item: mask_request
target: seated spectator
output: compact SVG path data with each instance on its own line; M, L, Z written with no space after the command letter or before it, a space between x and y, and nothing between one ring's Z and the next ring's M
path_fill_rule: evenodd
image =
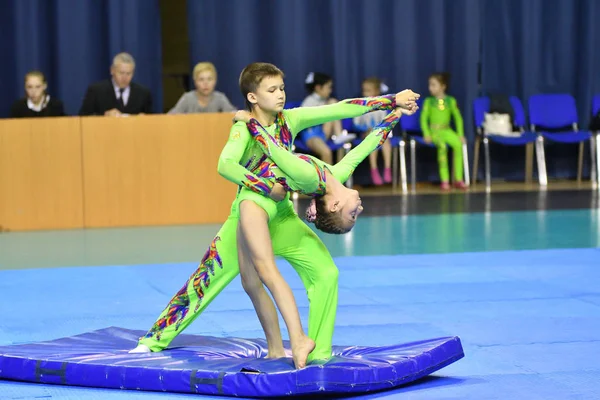
M83 116L92 115L118 116L123 115L146 114L152 113L152 100L150 91L146 88L132 81L134 74L135 66L135 62L132 56L127 53L120 53L115 56L110 70L112 79L99 82L89 86L85 95L79 114Z
M391 168L392 154L392 149L390 141L386 139L381 148L381 152L383 156L384 166L383 180L379 172L377 161L378 151L373 151L369 156L369 160L372 182L376 185L380 185L392 182L392 172ZM353 124L362 134L363 139L369 134L372 129L380 123L386 115L385 111L380 110L369 113L353 118ZM378 77L371 77L363 80L362 85L362 97L376 97L387 91L387 87Z
M342 132L341 121L332 121L321 125L309 128L299 134L300 137L305 143L310 150L318 158L326 163L333 164L333 158L332 151L326 142L334 135L339 136ZM305 80L305 86L309 94L302 103L301 107L321 106L322 105L335 103L337 100L331 97L333 86L333 80L329 75L317 72L310 72Z
M462 190L468 189L463 180L463 161L462 144L467 142L464 136L463 120L455 98L446 93L449 83L449 73L434 73L429 78L429 90L431 95L424 100L420 120L424 140L428 143L434 143L437 149L439 171L441 182L441 190L446 191L451 190L450 183L447 152L449 145L452 150L454 179L454 186ZM451 120L454 120L456 131L451 128Z
M217 72L215 66L209 62L201 62L195 66L193 72L194 83L196 89L183 94L177 103L168 113L170 114L193 113L207 113L232 112L237 110L223 93L214 90L217 82Z
M63 103L59 100L50 96L46 93L47 85L46 79L42 72L36 71L31 71L25 75L25 87L26 97L14 102L11 108L10 114L10 118L48 117L65 116Z

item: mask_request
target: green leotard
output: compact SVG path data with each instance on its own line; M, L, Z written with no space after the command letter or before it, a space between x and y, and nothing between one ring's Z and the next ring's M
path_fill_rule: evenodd
M424 102L420 118L420 123L424 138L430 137L437 148L438 160L440 178L442 182L449 182L449 176L447 154L447 144L452 148L453 158L453 168L455 181L463 181L463 166L462 143L460 138L464 136L463 124L463 120L454 97L448 96L442 99L431 97L426 98ZM457 132L454 132L450 127L451 118L454 118L454 122Z
M237 122L231 129L228 141L220 156L218 169L221 175L240 186L237 196L232 205L230 215L209 246L197 269L179 291L175 294L147 334L138 342L147 346L153 351L161 351L194 320L239 273L236 239L236 234L239 218L239 202L246 199L253 201L264 209L269 215L269 227L274 254L287 260L299 275L306 289L310 305L309 311L308 334L317 344L308 360L330 358L337 305L338 281L338 270L328 251L320 239L297 215L288 194L283 201L274 202L268 196L277 179L275 175L276 167L252 137L245 123ZM295 135L303 129L330 121L358 116L373 110L395 108L394 96L347 100L331 105L285 110L278 114L275 124L265 128L279 143L290 151ZM349 175L362 159L355 156L343 158L338 168Z

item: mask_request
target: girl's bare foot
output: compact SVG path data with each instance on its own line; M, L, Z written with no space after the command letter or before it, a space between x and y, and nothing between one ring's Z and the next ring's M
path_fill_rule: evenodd
M293 361L296 369L300 369L305 367L308 356L315 348L315 342L307 336L303 336L297 341L295 346L292 346Z

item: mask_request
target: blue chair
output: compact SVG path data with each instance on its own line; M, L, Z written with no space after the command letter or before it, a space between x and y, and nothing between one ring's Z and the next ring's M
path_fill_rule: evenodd
M575 100L570 94L539 94L531 97L529 101L529 107L531 130L539 133L540 143L536 148L538 154L544 152L543 140L546 139L552 142L564 144L568 144L579 143L579 150L577 180L581 181L583 162L583 154L585 142L590 140L592 136L589 131L579 131L577 111ZM544 129L554 130L567 128L565 131L553 132L548 132ZM544 184L547 184L547 177L543 176ZM543 175L546 175L545 164L543 170ZM590 146L592 153L594 153L594 146ZM592 154L592 159L596 157Z
M401 118L400 123L405 137L408 138L411 158L411 183L412 191L415 192L416 188L416 149L417 143L421 146L427 147L435 149L435 145L432 143L428 143L423 139L420 123L421 110L424 99L422 98L418 100L419 110L414 114L410 116L405 115ZM466 185L470 185L470 181L468 159L468 152L466 143L462 146L464 169L464 177Z
M483 126L485 119L485 114L489 112L490 108L490 101L489 97L482 97L475 99L473 104L475 125L477 134L474 150L473 182L475 183L477 178L479 161L479 154L481 142L483 142L484 146L485 178L486 190L491 190L491 175L489 145L489 141L506 146L526 146L527 150L526 153L525 170L526 182L529 182L532 172L532 159L533 143L537 141L537 136L534 132L525 132L526 122L524 109L520 99L512 95L509 99L514 112L514 123L518 128L520 132L520 136L510 137L486 133ZM545 161L542 154L538 158L538 171L545 166Z
M593 97L592 111L595 116L600 110L600 95L597 95Z

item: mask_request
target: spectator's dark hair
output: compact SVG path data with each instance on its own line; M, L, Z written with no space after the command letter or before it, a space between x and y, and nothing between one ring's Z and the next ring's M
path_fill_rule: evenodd
M321 86L333 80L332 77L326 74L318 72L310 72L307 76L305 80L305 86L308 93L313 93L316 86Z
M241 72L239 80L239 86L248 110L252 110L252 104L248 101L247 96L250 92L255 92L264 78L279 76L283 79L285 75L279 68L272 64L268 63L253 63L246 66Z
M326 206L322 195L315 198L316 212L317 210L316 218L314 222L316 228L326 233L335 234L344 234L350 231L342 227L341 220L340 222L341 217L340 213L333 213L328 210Z
M430 79L432 78L437 80L440 84L445 85L447 90L448 89L450 81L450 74L446 72L438 72L430 75Z

